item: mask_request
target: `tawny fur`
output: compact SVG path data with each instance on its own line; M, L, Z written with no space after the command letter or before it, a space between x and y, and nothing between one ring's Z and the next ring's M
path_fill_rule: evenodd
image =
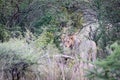
M62 38L62 40L63 46L71 49L71 53L77 57L79 56L80 58L80 62L76 64L80 66L78 67L77 68L79 68L76 72L76 76L77 76L79 72L81 79L79 80L88 80L88 79L84 77L84 76L86 72L85 70L88 69L92 69L93 67L94 66L90 63L88 62L94 62L96 60L96 56L97 50L96 43L95 42L91 40L87 40L81 41L78 39L76 35L68 35L70 36L66 36ZM76 69L76 65L75 67ZM75 79L74 77L73 79Z

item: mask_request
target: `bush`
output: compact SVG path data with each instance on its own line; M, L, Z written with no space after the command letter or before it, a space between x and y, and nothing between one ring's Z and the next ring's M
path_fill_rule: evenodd
M120 78L119 74L120 76L120 46L119 42L116 42L110 46L112 50L112 54L107 57L106 59L102 60L100 60L96 61L96 65L95 63L96 67L94 70L89 71L88 77L93 79L96 80L119 80Z
M4 74L1 76L2 80L11 79L9 80L14 79L15 79L19 80L20 76L21 78L22 76L27 78L27 80L33 80L35 79L35 76L34 79L31 77L31 79L29 79L31 74L32 77L33 76L37 75L33 73L35 72L33 72L31 66L34 64L36 64L37 60L39 57L37 53L37 51L35 51L33 47L30 47L32 46L27 44L27 42L26 44L24 40L11 39L10 41L2 43L0 43L0 64L1 62L0 66L2 69L0 73L0 74Z
M4 25L0 24L0 40L1 42L8 41L10 37L9 32L10 31L6 30Z

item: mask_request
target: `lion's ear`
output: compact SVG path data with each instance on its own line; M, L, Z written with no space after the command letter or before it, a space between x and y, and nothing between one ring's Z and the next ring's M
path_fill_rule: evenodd
M72 36L69 37L71 38L69 39L74 40L74 37Z
M70 39L74 41L76 36L77 35L74 35L70 36Z

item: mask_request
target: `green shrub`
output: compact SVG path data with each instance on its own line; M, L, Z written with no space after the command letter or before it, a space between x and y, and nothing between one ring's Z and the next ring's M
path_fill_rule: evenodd
M36 52L33 47L32 47L26 43L25 42L24 40L11 39L9 42L0 43L0 55L1 59L0 60L5 59L3 60L10 61L10 63L14 62L18 62L19 61L24 60L32 62L36 61L38 59L34 56L38 56L37 53L34 52Z
M119 80L120 78L119 74L120 76L120 46L119 42L116 42L110 46L112 48L112 52L111 55L109 55L106 59L102 60L100 60L96 61L96 65L95 63L96 67L94 70L89 71L89 73L88 77L93 79L96 80Z
M34 76L37 75L37 71L36 74L33 70L32 72L33 69L32 66L35 65L37 65L37 62L39 58L39 54L32 44L28 44L23 40L15 39L11 39L10 41L2 43L0 43L0 64L1 62L0 66L2 69L0 73L1 74L2 74L5 76L0 78L3 80L9 79L12 80L12 78L18 78L15 80L18 80L19 77L17 76L16 75L19 75L21 77L25 77L26 80L35 80L35 78L36 77L32 78L31 77L30 75ZM17 74L15 75L12 74L15 73ZM35 66L33 67L36 68ZM30 78L32 79L28 79Z
M4 25L0 24L0 40L1 42L8 41L10 37L9 32L10 31L6 30Z

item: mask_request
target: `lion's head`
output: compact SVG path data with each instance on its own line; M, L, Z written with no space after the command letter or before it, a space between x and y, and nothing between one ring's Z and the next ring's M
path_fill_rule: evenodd
M72 49L75 45L77 38L76 40L76 35L64 35L66 36L62 36L61 38L63 45L64 46L68 48L71 48ZM78 42L78 44L79 44L79 43Z

